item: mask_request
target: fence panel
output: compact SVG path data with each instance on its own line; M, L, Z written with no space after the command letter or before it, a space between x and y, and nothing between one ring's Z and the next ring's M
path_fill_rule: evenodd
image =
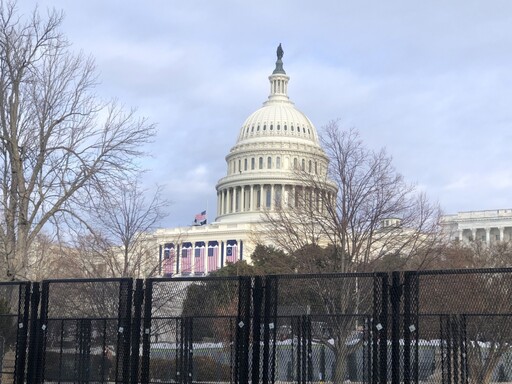
M212 382L247 383L250 366L248 349L251 323L251 279L246 277L220 278L204 278L146 279L140 382L145 383L188 383L205 381Z
M512 269L483 269L479 270L430 271L409 273L409 278L412 282L411 297L412 302L410 324L404 324L405 328L412 326L411 355L414 362L413 376L414 382L483 384L512 381Z
M299 383L309 383L319 381L342 382L346 380L368 383L386 382L386 378L380 379L381 371L387 368L387 300L382 301L387 297L387 274L325 274L323 275L294 275L277 277L277 311L275 368L277 381L291 381Z
M27 348L27 338L29 326L30 291L31 285L29 282L11 282L7 283L0 283L0 383L23 383L25 379L26 358Z
M132 279L99 279L97 280L47 280L42 282L40 315L37 325L37 344L36 383L51 382L121 382L125 383L129 382L130 366L130 336L132 301Z

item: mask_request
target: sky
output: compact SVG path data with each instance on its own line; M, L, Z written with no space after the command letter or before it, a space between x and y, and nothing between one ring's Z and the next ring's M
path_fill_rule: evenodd
M459 0L446 1L286 0L259 1L93 0L81 1L53 0L25 1L17 3L21 13L29 11L37 4L41 13L54 8L65 13L62 30L72 44L72 49L94 56L100 83L95 91L100 98L116 98L128 107L136 107L140 115L157 124L158 134L147 150L153 155L143 162L147 172L144 182L151 189L158 183L164 186L164 196L172 202L162 226L190 225L195 215L206 208L211 222L215 215L217 181L226 174L225 156L234 145L244 120L267 99L269 91L268 77L274 68L276 46L282 42L284 68L290 77L288 93L295 105L310 118L318 130L333 120L339 120L342 127L358 129L364 142L372 149L384 147L393 158L396 169L442 207L445 213L473 210L488 210L512 207L512 2Z

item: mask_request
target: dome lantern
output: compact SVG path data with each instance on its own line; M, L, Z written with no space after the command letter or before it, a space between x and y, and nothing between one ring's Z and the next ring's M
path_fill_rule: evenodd
M280 43L277 49L277 57L276 66L273 72L269 77L270 85L270 92L269 99L267 103L273 101L290 102L287 93L287 89L289 78L283 68L283 64L282 59L284 52Z

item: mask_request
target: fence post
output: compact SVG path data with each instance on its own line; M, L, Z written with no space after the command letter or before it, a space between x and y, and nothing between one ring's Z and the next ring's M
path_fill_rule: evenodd
M131 278L120 280L119 288L118 325L118 330L116 358L116 375L115 379L116 383L129 383L130 365L130 338L131 334L130 330L131 326L132 297L133 281Z
M19 291L18 308L18 320L15 360L14 381L15 384L23 384L25 381L25 368L27 345L27 339L29 324L30 300L31 283L21 283L18 287Z
M388 274L384 274L381 279L380 286L375 285L375 298L376 302L379 297L381 301L379 306L375 301L376 308L373 310L379 311L378 316L376 316L378 322L374 326L376 330L374 330L374 358L373 383L387 384L388 371L387 364L388 346L387 342L388 338L388 315L389 293L389 285ZM378 346L379 358L377 359L377 344Z
M142 353L141 376L140 380L141 384L145 384L149 383L149 378L150 374L149 370L150 360L150 352L151 330L152 304L152 296L153 280L147 279L146 283L144 295L144 309L142 345Z
M263 322L264 326L263 347L262 378L262 384L269 384L269 369L270 371L270 382L274 384L275 378L275 361L277 318L277 278L268 276L264 279L264 318Z
M400 384L400 306L402 291L402 287L400 283L400 272L394 271L396 272L392 272L392 283L390 296L392 314L391 345L392 350L391 353L391 384Z
M418 314L418 276L416 272L405 272L404 279L404 321L403 325L404 339L404 355L403 380L404 384L418 383L419 353ZM412 343L414 339L415 343L413 344ZM414 349L411 347L414 345ZM414 361L412 358L414 355Z
M262 276L256 276L253 280L252 299L253 307L252 330L252 373L251 377L252 383L259 383L260 353L261 327L262 294L263 293L262 280Z
M247 384L249 381L249 347L250 325L251 293L251 278L247 277L239 277L238 311L236 329L236 339L235 343L236 347L235 364L235 383L240 384Z
M37 346L37 341L36 334L37 330L39 301L40 299L39 283L35 281L32 285L32 290L30 306L30 316L28 352L27 373L27 384L35 384L36 374Z
M133 304L134 308L134 316L132 321L131 350L131 383L135 384L139 382L139 358L141 326L141 317L144 294L143 285L144 280L140 279L136 279L135 289L134 296Z

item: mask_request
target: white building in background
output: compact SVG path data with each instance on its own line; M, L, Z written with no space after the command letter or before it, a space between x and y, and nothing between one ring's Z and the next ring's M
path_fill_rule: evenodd
M269 211L292 204L305 187L297 175L297 169L314 174L325 175L328 167L328 158L320 146L317 130L305 114L298 110L288 96L288 87L289 77L284 70L282 60L283 50L278 46L276 66L269 78L270 84L270 95L260 108L250 115L241 126L237 141L226 157L227 173L217 184L217 215L215 221L207 225L156 230L155 237L159 245L162 275L202 275L239 260L249 259L257 241L261 241L262 211ZM333 184L328 191L307 191L313 194L325 193L328 198L336 196L336 188Z
M443 216L442 221L443 228L450 241L456 240L465 242L476 241L481 241L490 244L500 241L512 241L512 209L500 209L496 210L471 211L448 215Z

